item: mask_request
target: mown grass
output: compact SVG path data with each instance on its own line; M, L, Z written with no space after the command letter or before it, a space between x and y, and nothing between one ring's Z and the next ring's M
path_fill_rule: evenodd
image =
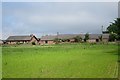
M2 54L3 60L2 62L3 78L116 78L118 75L118 56L117 51L118 46L115 44L96 44L90 45L92 44L58 44L60 45L42 46L27 46L7 47L3 47L2 50Z
M2 79L2 47L0 45L0 79Z

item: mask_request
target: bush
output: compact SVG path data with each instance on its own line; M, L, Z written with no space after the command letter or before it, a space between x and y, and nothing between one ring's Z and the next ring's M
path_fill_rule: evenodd
M67 39L63 39L60 41L65 42L69 42L71 40Z
M15 44L19 45L22 43L18 42Z
M32 45L36 45L36 43L34 42L32 42Z
M109 41L115 41L116 38L117 40L117 34L115 33L110 33L109 37Z
M83 39L79 36L76 36L75 38L74 36L75 42L81 42L82 40Z
M55 38L54 41L56 44L60 43L60 39L59 38Z

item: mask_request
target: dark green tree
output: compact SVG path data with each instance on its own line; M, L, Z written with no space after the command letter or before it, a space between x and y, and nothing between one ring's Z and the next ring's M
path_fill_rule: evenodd
M110 33L109 37L109 41L115 41L115 39L118 39L118 35L117 34L112 32L113 33Z
M32 42L32 45L36 45L36 43L34 42Z
M113 22L109 25L107 29L110 34L110 37L114 35L117 35L118 36L113 38L117 38L115 39L120 40L120 18L118 18L113 21L115 22ZM116 34L114 34L114 33L115 33Z
M76 36L75 38L74 36L75 42L81 42L82 40L83 39L79 36Z
M86 33L85 36L84 41L86 42L89 38L89 33Z
M71 40L67 39L61 39L62 42L69 42Z

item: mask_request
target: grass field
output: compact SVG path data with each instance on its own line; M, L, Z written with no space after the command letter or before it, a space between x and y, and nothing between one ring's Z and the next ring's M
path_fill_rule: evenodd
M95 45L87 44L59 44L61 45L43 46L27 46L8 47L3 47L2 50L2 62L3 78L46 78L116 78L118 75L118 56L117 52L118 46L115 44L93 44Z

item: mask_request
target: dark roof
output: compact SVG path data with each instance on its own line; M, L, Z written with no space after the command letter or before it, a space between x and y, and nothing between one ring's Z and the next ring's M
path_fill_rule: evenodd
M73 38L77 36L81 36L82 39L84 39L85 35L83 34L59 34L58 36L56 35L53 36L53 35L42 36L41 39L42 40L54 40L55 38L64 39L69 39ZM89 34L89 39L99 39L99 35L100 37L102 34ZM108 34L106 35L107 34L103 34L103 38L109 38L109 35Z
M58 37L54 35L45 35L47 36L42 36L40 40L53 40Z
M4 42L6 42L6 40L1 40Z
M100 39L98 38L102 35L102 38L105 39L109 39L109 34L93 34L89 34L89 39Z
M101 34L89 34L89 39L99 39L99 36L101 36Z
M104 39L109 39L109 34L103 34L102 37Z
M82 34L62 34L58 35L58 38L63 39L69 39L73 38L77 36L81 36L79 37L84 38L84 35Z
M7 41L10 41L19 40L17 41L22 40L31 40L31 36L9 36L7 39Z
M84 35L82 34L59 34L58 36L56 35L49 35L43 36L42 35L41 40L54 40L55 38L64 39L69 39L73 38L77 36L81 36L81 38L84 38Z

